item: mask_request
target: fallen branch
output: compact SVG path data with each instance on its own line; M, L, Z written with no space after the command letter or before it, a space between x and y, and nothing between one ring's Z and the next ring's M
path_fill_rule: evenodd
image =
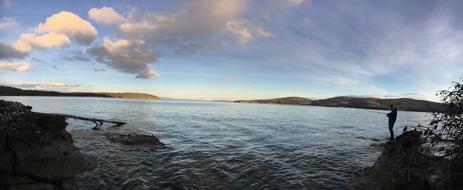
M127 124L124 122L112 120L109 120L94 118L85 117L66 114L47 113L35 112L34 113L46 115L51 116L60 116L62 117L75 119L87 121L91 121L95 123L95 127L93 127L93 129L97 129L105 123L110 123L114 124L113 127L116 127L121 126Z

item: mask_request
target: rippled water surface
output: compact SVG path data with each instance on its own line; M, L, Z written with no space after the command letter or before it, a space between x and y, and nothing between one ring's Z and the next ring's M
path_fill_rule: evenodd
M177 101L144 101L95 98L17 97L0 97L2 99L18 101L33 106L33 111L63 113L109 119L117 118L129 124L115 129L107 126L97 131L90 130L92 123L70 120L68 130L72 133L76 144L84 153L94 156L99 164L95 170L84 174L68 182L67 187L78 189L347 189L350 179L358 170L371 165L380 153L380 149L368 146L372 143L384 142L388 135L385 111L379 111L359 109L305 106L246 104L219 102ZM127 146L110 142L105 138L104 133L136 133L157 135L166 146L164 149L150 146ZM425 121L426 114L414 112L399 112L396 126L413 125Z

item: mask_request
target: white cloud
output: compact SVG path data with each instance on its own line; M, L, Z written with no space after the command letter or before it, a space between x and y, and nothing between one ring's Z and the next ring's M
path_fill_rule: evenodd
M49 17L48 17L44 23L40 23L31 33L24 33L11 45L0 44L0 50L5 51L0 53L0 58L14 58L23 57L27 55L35 49L52 48L64 47L71 43L71 39L77 41L78 43L85 44L91 43L97 35L96 29L87 21L82 19L73 13L65 11L62 11Z
M94 8L90 9L88 13L89 17L97 22L109 25L112 24L116 24L124 22L126 19L118 13L111 7L103 7L99 9L98 8Z
M158 57L158 52L154 49L148 47L146 43L142 41L138 40L119 39L115 40L105 37L103 41L103 45L90 48L86 52L94 56L98 62L103 63L116 70L122 72L130 74L135 74L137 78L142 78L144 79L157 77L157 73L150 67L150 64L154 63Z
M84 44L88 44L92 42L95 38L97 34L97 30L91 25L91 23L81 18L77 15L73 13L65 11L62 11L58 13L51 16L46 19L45 23L40 23L35 30L37 32L52 32L57 33L64 34L75 40L80 43Z
M30 64L22 60L13 60L15 61L7 60L0 60L0 70L5 70L17 72L24 72L30 70L31 67Z
M70 44L70 40L66 35L58 33L49 33L42 35L38 35L31 33L23 33L25 34L21 34L19 38L12 46L17 50L24 53L28 53L30 52L35 48L53 48L65 46Z
M16 26L17 24L16 20L14 18L10 17L2 17L4 18L0 19L0 30L5 30Z

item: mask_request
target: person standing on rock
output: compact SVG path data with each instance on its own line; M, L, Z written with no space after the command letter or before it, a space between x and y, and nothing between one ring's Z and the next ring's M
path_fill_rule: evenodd
M390 137L391 140L395 138L394 137L393 127L396 121L397 117L397 107L395 107L391 105L390 107L391 111L391 112L387 114L389 127Z

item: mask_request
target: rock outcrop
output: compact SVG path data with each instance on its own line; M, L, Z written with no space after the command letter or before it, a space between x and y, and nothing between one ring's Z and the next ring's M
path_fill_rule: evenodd
M74 146L72 136L65 129L67 124L64 117L56 116L52 116L31 112L31 107L23 105L19 103L0 100L0 189L56 189L64 179L68 179L80 173L91 170L95 167L95 162L90 158L84 155Z
M372 167L367 168L360 172L352 181L352 189L357 190L389 190L408 189L412 190L435 189L454 189L449 181L451 176L448 169L449 163L447 159L437 159L436 157L423 153L422 148L423 141L420 132L416 131L408 131L389 142L385 144L384 150Z
M156 137L152 135L132 134L125 134L107 133L109 134L105 134L109 141L126 145L147 145L164 146L164 144Z

